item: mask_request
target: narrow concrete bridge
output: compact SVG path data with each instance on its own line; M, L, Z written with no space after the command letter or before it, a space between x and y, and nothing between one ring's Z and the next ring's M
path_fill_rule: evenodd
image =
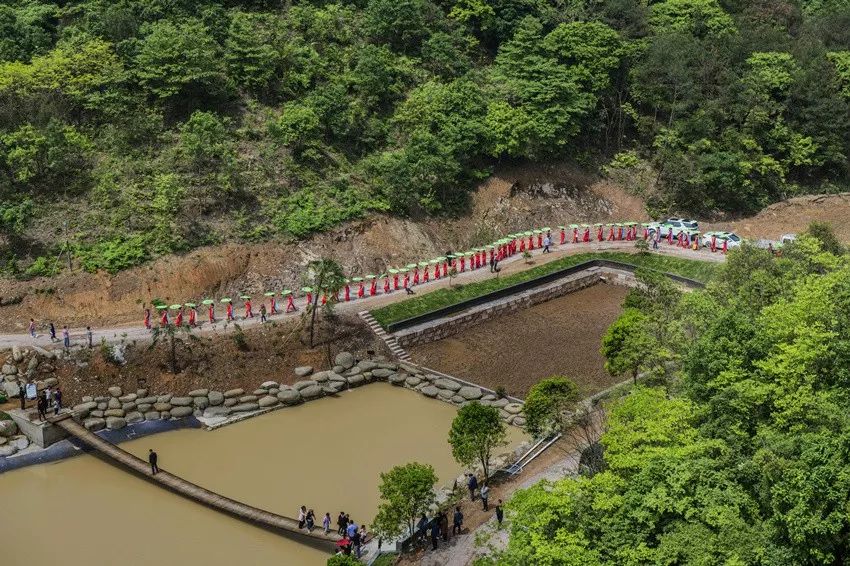
M245 504L203 488L166 471L161 471L154 475L150 474L150 464L93 433L74 420L70 412L48 419L55 425L81 441L112 463L134 473L163 488L223 513L298 541L322 548L331 549L340 538L334 531L326 535L320 527L309 532L305 529L299 529L297 520Z

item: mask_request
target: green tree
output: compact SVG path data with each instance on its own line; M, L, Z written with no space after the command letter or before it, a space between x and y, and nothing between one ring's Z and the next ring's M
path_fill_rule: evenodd
M330 316L339 290L344 286L346 278L340 265L335 261L325 258L309 262L306 267L304 278L306 283L313 291L313 300L309 310L309 344L311 348L315 347L316 324L318 319L320 295L324 292L329 297L324 307L326 316Z
M459 410L457 415L453 421L448 440L452 448L453 457L462 465L469 467L477 464L481 466L483 471L485 480L489 478L490 468L490 462L493 450L506 443L506 434L505 425L496 408L482 405L474 401Z
M145 27L146 34L139 47L139 52L135 59L135 72L141 85L159 99L174 99L179 95L191 101L216 97L229 92L230 86L220 48L205 25L197 19L190 19L175 23L167 20L161 20Z
M283 59L282 54L278 45L281 39L280 19L270 14L236 11L231 13L230 22L224 46L224 57L227 64L229 76L240 86L258 94L267 89L277 75L281 72L280 65Z
M563 432L570 424L570 412L574 407L579 398L579 391L575 382L565 377L556 376L539 381L531 388L526 396L523 411L526 418L526 428L528 432L536 437L551 431Z
M415 462L393 467L389 472L380 473L381 482L378 487L381 500L377 514L372 524L377 534L387 539L394 539L405 533L404 529L407 527L407 534L412 535L416 518L422 513L427 511L436 498L434 487L438 479L432 466Z
M603 335L601 353L606 359L605 368L611 375L629 375L636 384L639 373L660 369L660 363L664 356L660 353L661 345L651 335L649 329L651 323L649 317L636 309L632 308L625 310Z
M45 128L41 129L28 124L0 137L0 151L14 183L23 189L33 193L41 191L55 190L61 187L66 194L76 192L87 183L91 166L93 146L90 140L73 126L51 121Z

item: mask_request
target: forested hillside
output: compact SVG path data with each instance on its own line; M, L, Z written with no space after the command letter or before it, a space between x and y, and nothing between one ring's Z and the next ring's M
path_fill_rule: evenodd
M663 278L649 277L645 289L630 291L625 310L606 337L608 364L649 373L648 379L613 408L603 436L604 462L580 478L567 478L550 485L538 485L515 496L511 502L511 536L508 550L499 565L663 565L684 564L744 566L843 565L850 563L850 420L847 413L850 388L850 259L828 230L819 226L783 250L783 258L748 246L733 253L705 291L681 294Z
M601 171L645 197L653 212L749 212L790 194L839 190L847 185L850 144L850 2L843 0L776 1L772 0L556 0L362 0L344 3L322 2L143 0L93 0L52 3L29 0L2 0L0 7L0 255L6 274L48 275L66 242L83 269L115 271L160 255L215 242L303 236L368 212L447 214L461 210L471 188L501 160L569 160Z

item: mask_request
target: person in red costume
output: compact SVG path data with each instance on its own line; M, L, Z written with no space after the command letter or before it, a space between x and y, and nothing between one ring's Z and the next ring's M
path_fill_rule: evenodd
M276 299L273 295L270 298L270 310L269 308L270 315L277 314L277 310Z
M607 239L609 241L613 241L615 238L615 228L613 224L609 226L609 231Z
M194 307L190 307L189 312L189 326L191 327L195 327L196 325L196 319L197 313Z
M208 315L209 321L211 324L215 323L215 316L214 305L210 303L208 310Z
M183 320L183 310L179 309L176 316L175 321L175 326L180 327L182 326Z
M167 327L169 323L167 310L163 309L162 312L160 320L160 327L163 328Z
M251 300L247 299L245 303L245 318L253 318L252 305Z
M297 308L294 303L294 298L292 294L289 294L288 297L286 309L286 313L288 313L293 312L297 310Z
M560 227L560 243L561 245L565 244L566 240L566 236L565 229L564 227Z
M226 311L226 317L227 321L234 321L235 319L233 313L233 308L232 303L228 302L227 304Z
M344 301L349 303L350 299L350 286L348 282L346 282L344 288Z
M597 241L601 243L604 239L604 232L603 227L604 226L600 225L597 228Z

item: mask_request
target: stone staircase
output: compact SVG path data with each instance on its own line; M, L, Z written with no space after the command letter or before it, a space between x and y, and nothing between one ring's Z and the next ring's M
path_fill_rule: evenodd
M409 362L411 361L409 354L403 349L394 336L387 333L374 318L369 311L364 310L357 313L360 317L371 329L377 336L383 340L389 349L396 358L402 361Z

